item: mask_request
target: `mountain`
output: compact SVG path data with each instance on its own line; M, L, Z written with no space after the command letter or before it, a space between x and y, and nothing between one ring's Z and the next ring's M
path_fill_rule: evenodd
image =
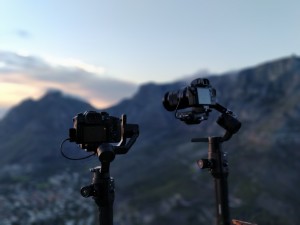
M72 119L78 112L86 110L96 110L89 104L84 102L63 94L57 91L51 91L37 101L30 99L26 100L19 105L10 110L0 123L1 128L0 132L1 148L1 164L18 162L19 163L36 163L48 161L52 163L53 161L57 160L55 152L58 150L58 145L52 143L58 143L62 141L64 137L68 136L68 128L72 127Z
M219 103L227 107L237 114L242 124L242 129L223 145L224 151L228 152L229 166L229 195L231 210L231 217L260 224L289 225L296 224L298 220L297 209L300 202L300 196L298 192L300 163L300 153L296 150L300 145L300 107L297 103L300 98L300 57L294 56L272 61L236 72L220 75L212 75L207 78L216 89ZM111 165L111 174L116 180L115 220L117 224L213 224L215 214L213 178L208 172L201 172L195 161L207 157L207 145L203 143L191 143L190 139L195 137L218 136L223 135L224 130L215 123L219 113L213 111L208 120L198 125L187 125L176 119L173 112L167 112L160 103L165 92L179 89L189 84L183 81L166 84L150 83L143 85L131 99L127 99L112 107L100 110L118 117L126 113L129 123L138 123L140 128L140 135L136 143L126 155L118 155ZM86 212L95 213L82 205L85 200L78 197L79 193L74 191L83 182L90 182L87 168L98 165L97 159L75 162L64 159L59 153L59 147L62 140L68 137L68 130L72 125L72 119L77 113L95 109L89 104L58 92L52 92L37 100L27 100L12 109L0 122L0 162L8 172L0 172L0 180L6 184L30 185L30 190L41 190L41 183L43 192L59 197L53 203L66 201L64 211L73 211L83 216L85 224L91 224ZM52 217L46 221L61 225L65 219L79 218L70 214L51 213ZM58 182L63 188L72 187L72 200L65 201L66 195L48 190L54 190ZM67 143L64 150L69 154L77 156L86 154L72 144ZM8 190L3 186L0 192L2 198ZM19 171L17 165L22 165L24 169ZM92 206L94 202L90 201L86 204ZM69 203L73 205L72 209L68 208ZM65 174L65 179L58 175Z

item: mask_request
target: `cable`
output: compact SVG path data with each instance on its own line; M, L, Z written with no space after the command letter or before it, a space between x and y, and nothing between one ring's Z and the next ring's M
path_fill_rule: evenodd
M174 114L176 119L180 119L177 115L178 109L181 99L180 97L177 105L175 109L175 114Z
M86 159L90 157L95 155L95 153L92 154L81 158L72 158L66 155L63 151L63 145L65 142L70 140L70 138L68 138L63 141L62 142L60 146L60 151L63 157L68 159L71 160L81 160Z

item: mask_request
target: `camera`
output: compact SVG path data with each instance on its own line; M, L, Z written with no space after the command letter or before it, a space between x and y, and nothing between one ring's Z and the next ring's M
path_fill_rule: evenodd
M203 79L199 78L192 81L190 86L185 87L179 90L175 91L168 92L164 95L163 100L163 105L167 111L172 111L186 108L193 107L210 106L216 104L216 89L212 88L208 79Z
M216 91L210 84L208 79L199 78L192 81L190 86L185 87L179 90L171 92L167 92L164 96L162 102L166 110L171 111L175 111L175 118L180 120L184 122L188 125L198 124L205 120L207 120L210 112L214 109L221 113L221 115L217 122L220 126L226 130L226 133L223 138L223 141L230 139L232 135L239 131L241 126L241 122L237 118L237 117L234 113L218 103L216 97Z
M96 148L103 143L116 143L121 141L122 137L122 128L124 131L124 123L122 119L116 117L110 116L107 112L85 111L87 112L77 114L73 119L73 123L74 127L69 130L69 137L71 142L75 142L80 145L81 149L85 149L88 151L92 151Z

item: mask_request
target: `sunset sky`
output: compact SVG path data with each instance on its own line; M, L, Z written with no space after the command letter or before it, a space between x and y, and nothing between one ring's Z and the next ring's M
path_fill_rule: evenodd
M98 107L104 107L114 104L123 98L132 96L140 84L151 81L158 82L168 82L203 71L209 71L213 73L220 73L255 65L262 62L296 54L300 56L300 1L294 0L211 0L82 0L46 0L42 1L34 0L19 1L15 0L0 0L0 117L12 106L29 97L38 98L50 89L59 89L82 98Z

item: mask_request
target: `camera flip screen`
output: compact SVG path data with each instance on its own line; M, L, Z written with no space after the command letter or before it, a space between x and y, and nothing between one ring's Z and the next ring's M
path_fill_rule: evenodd
M198 104L203 105L210 105L212 104L211 97L210 89L208 88L197 88L197 94L198 100Z

